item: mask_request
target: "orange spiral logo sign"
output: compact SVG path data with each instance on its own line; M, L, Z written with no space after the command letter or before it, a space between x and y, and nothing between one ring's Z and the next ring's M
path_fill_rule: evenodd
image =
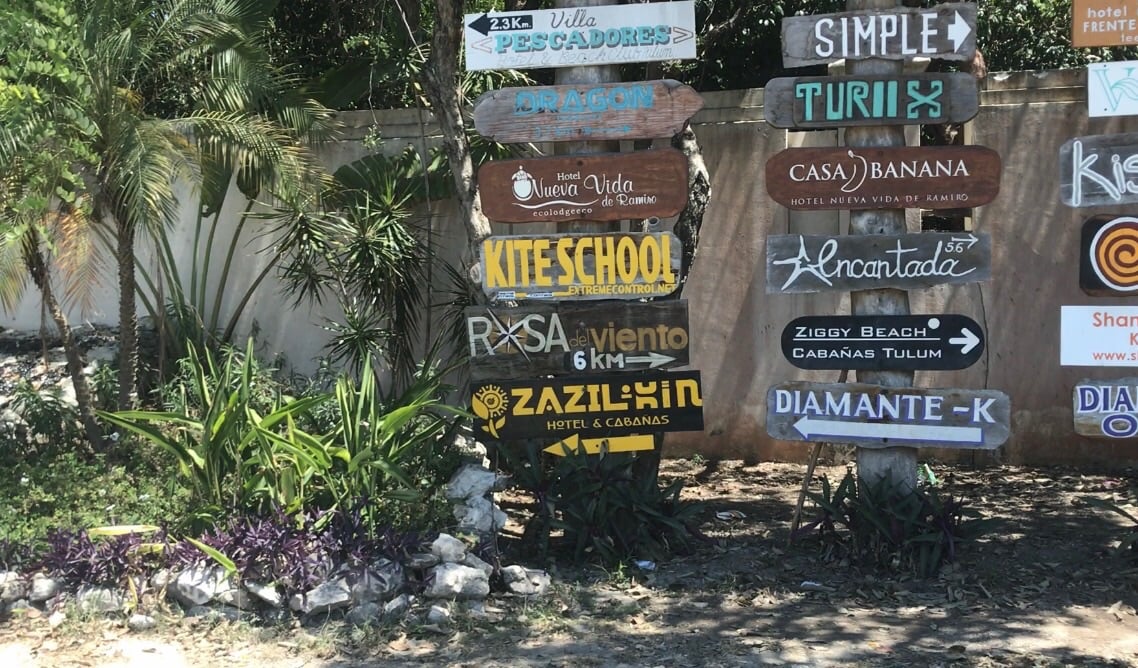
M1138 218L1130 217L1119 217L1112 220L1095 233L1089 248L1089 260L1095 274L1105 285L1117 291L1128 292L1138 291Z

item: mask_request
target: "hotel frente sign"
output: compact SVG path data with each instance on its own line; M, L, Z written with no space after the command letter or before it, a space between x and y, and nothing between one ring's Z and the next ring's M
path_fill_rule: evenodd
M1001 162L998 152L982 146L930 146L926 147L865 147L787 148L766 162L766 186L771 197L788 208L810 210L890 208L968 208L990 203L999 193Z
M1072 0L1072 45L1077 47L1117 46L1138 44L1138 0Z

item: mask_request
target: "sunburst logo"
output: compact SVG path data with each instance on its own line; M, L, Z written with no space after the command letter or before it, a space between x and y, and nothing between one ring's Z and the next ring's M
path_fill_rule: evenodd
M481 428L496 439L500 439L499 431L505 424L506 420L505 413L508 406L508 399L503 389L496 385L486 385L479 388L472 396L472 407L474 414L486 422Z

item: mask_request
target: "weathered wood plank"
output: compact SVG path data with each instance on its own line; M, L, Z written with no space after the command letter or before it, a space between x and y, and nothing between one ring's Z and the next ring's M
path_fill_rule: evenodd
M703 429L703 405L699 371L654 371L628 375L591 376L480 381L471 383L473 409L477 434L497 440L538 437L558 438L574 435L596 437L672 431L698 431Z
M590 155L572 155L525 159L494 161L482 165L477 172L484 213L489 219L501 222L564 222L572 220L607 221L676 216L687 202L687 161L680 151L669 148L633 152Z
M612 299L636 299L670 294L676 289L682 246L671 232L655 233L602 233L586 235L548 235L494 236L483 241L480 262L482 289L491 300L549 299L583 300Z
M794 319L782 330L781 345L784 357L796 367L805 369L858 370L950 370L967 368L979 360L984 348L983 329L973 320L963 315L936 314L932 315L859 315L805 316Z
M767 293L804 293L824 291L845 291L884 288L917 289L943 284L973 283L991 278L991 239L989 235L970 233L929 233L896 235L853 235L833 236L771 235L767 237L766 257Z
M919 147L859 147L785 148L766 162L766 188L773 199L789 208L803 210L905 208L944 208L975 207L991 202L999 194L1001 167L1000 154L984 146L925 146Z
M764 98L764 115L767 122L775 127L793 129L835 128L848 126L901 124L912 125L968 121L979 112L979 88L977 80L968 72L830 77L789 77L772 79L766 84Z
M685 122L703 107L703 98L691 87L674 80L589 85L567 85L501 89L486 92L476 100L473 117L476 129L480 134L499 142L527 142L634 139L668 137L681 130Z
M1079 282L1081 289L1087 294L1097 296L1138 296L1138 218L1130 216L1119 216L1107 214L1088 218L1084 223L1081 230Z
M894 9L845 12L821 15L787 17L782 20L783 65L789 68L831 63L841 59L860 60L875 58L891 60L906 60L918 57L926 57L950 60L968 60L974 55L976 47L976 5L972 3L945 3L926 9L898 7Z
M1003 392L990 390L890 387L867 384L830 384L793 381L772 385L767 394L767 433L774 438L786 440L854 443L861 447L921 446L966 449L993 449L1006 442L1010 432L1010 400Z
M1060 196L1062 203L1075 208L1138 203L1138 132L1112 135L1096 135L1072 138L1062 145L1059 152L1059 174Z
M1138 437L1138 378L1129 377L1116 380L1082 379L1073 388L1073 407L1074 429L1077 434L1097 438L1121 439Z
M689 364L689 335L687 300L668 300L654 302L530 303L522 307L474 306L465 310L472 379L519 378L549 375L613 372L669 368Z

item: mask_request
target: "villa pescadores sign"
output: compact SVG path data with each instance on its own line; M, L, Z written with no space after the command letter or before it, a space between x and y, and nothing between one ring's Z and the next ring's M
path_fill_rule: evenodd
M486 92L476 100L473 116L479 134L499 142L528 142L637 139L673 136L703 105L703 98L691 87L671 79L647 82L624 82L593 85L568 85L501 89Z
M577 155L494 161L483 164L478 171L478 183L485 215L492 220L502 222L562 222L575 220L608 221L678 215L687 202L688 162L680 151L669 148L622 153Z
M766 163L766 186L771 197L788 208L803 210L892 208L964 208L980 206L992 201L999 193L1001 162L998 152L982 146L931 146L927 147L805 148L790 148L779 152Z
M885 288L918 289L943 284L959 284L989 280L991 273L991 239L989 235L970 233L935 233L927 232L898 235L850 235L836 236L772 235L767 237L766 258L767 293L776 294L845 291Z
M867 125L898 124L935 124L966 121L978 114L979 104L978 82L970 73L934 73L832 77L792 77L771 79L764 88L763 108L766 121L775 127L793 129L809 129Z
M518 69L632 63L696 58L694 0L672 2L504 12L489 14L466 14L464 20L466 70Z
M634 299L668 295L676 289L682 249L680 242L671 232L655 233L614 233L587 235L569 235L492 236L482 241L480 267L483 292L492 300L553 299L593 300L598 299Z

